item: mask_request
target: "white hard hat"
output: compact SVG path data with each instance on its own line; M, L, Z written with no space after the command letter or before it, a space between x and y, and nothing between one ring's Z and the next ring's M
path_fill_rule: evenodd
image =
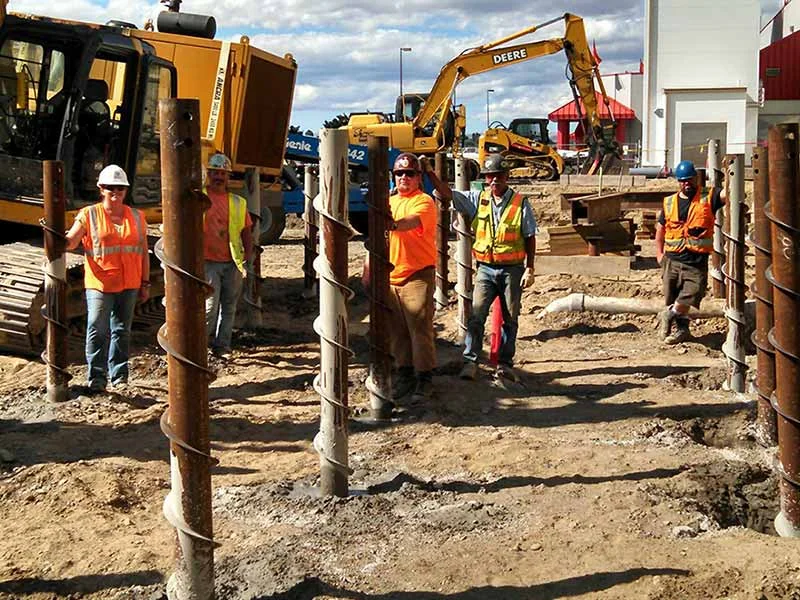
M117 185L128 186L130 185L125 171L117 165L112 164L107 166L100 172L97 183L98 187L108 185Z
M224 154L220 152L212 154L209 158L205 169L212 170L223 170L228 172L232 172L232 164L229 158Z

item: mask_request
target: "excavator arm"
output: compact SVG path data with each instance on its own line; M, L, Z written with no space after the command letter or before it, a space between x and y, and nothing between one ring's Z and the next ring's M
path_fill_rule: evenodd
M350 133L350 142L365 144L369 135L388 137L390 145L401 150L422 153L443 149L446 145L444 127L452 107L452 97L456 86L467 77L563 51L567 56L569 79L575 98L582 100L585 111L582 120L592 147L605 148L605 138L594 91L595 80L607 105L608 103L596 63L587 43L582 17L567 13L560 17L525 29L495 41L466 50L443 66L422 107L411 122L392 123L375 114L353 115L347 127ZM560 21L565 23L565 33L563 37L510 45L514 41Z

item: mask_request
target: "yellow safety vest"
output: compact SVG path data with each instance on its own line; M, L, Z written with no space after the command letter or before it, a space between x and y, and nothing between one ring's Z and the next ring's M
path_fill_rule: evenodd
M713 235L715 216L712 211L713 188L706 193L699 189L691 201L686 221L682 223L679 219L679 197L677 193L665 198L663 204L665 227L665 252L679 253L687 250L693 252L704 254L710 254L713 249Z
M493 222L492 196L490 190L483 190L480 195L476 214L472 223L472 227L475 233L475 239L473 245L473 253L477 261L489 264L496 264L509 265L523 263L526 257L525 244L521 229L522 219L523 197L515 192L507 204L495 229Z
M245 256L244 247L241 237L241 232L245 228L247 209L247 203L245 199L231 192L227 192L229 209L228 220L229 245L232 258L238 269L243 275L245 272ZM203 193L207 195L207 188L203 186Z

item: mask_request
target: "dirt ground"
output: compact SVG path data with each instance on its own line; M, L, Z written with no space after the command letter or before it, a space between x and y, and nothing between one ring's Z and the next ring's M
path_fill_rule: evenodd
M354 419L350 426L351 498L317 498L307 492L318 483L319 460L310 443L318 429L320 400L311 386L319 360L319 339L311 327L319 305L302 294L302 231L295 226L264 253L264 329L237 333L232 360L212 363L218 374L210 389L212 447L219 464L212 472L217 597L222 599L529 600L568 598L800 600L800 545L776 536L771 522L778 510L778 483L772 469L775 450L760 448L753 440L754 396L723 391L726 367L720 350L727 326L721 319L694 324L695 340L670 349L656 340L656 317L584 313L535 316L549 301L572 292L647 298L659 297L659 272L654 268L634 269L629 277L540 276L524 296L517 355L522 381L518 389L495 388L486 369L476 383L460 381L455 300L436 320L439 361L435 399L423 404L402 403L396 420L377 428ZM167 398L166 359L153 338L158 315L135 329L131 384L122 392L50 405L44 399L44 367L39 361L0 356L0 598L157 600L165 597L165 581L174 568L175 534L160 512L169 484L168 444L158 425ZM356 293L351 307L349 400L356 416L366 408L367 302L357 278L364 252L361 238L350 243L351 276ZM561 220L552 188L533 195L542 225ZM84 369L78 349L71 371L82 384Z

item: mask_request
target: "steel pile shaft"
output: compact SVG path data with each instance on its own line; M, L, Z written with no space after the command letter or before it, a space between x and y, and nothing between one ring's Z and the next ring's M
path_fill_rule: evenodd
M41 357L47 365L46 380L47 398L49 402L61 402L68 399L68 383L71 377L67 370L68 337L69 331L67 309L67 301L65 216L66 202L64 186L64 167L62 161L43 161L43 188L45 216L42 224L44 231L44 244L47 261L45 268L45 303L42 313L47 323L46 350Z
M244 309L243 328L257 328L263 325L261 290L260 263L261 247L259 243L260 232L261 198L260 173L257 168L246 168L245 173L245 188L247 192L247 208L253 220L253 251L250 261L245 265L248 272L248 277L245 281L243 297L245 310Z
M170 440L170 467L172 488L164 502L164 515L177 530L178 543L176 571L169 581L167 590L170 600L206 600L214 598L212 503L211 492L208 388L207 343L205 320L205 298L209 289L205 281L203 247L203 213L207 203L202 193L202 176L200 154L200 109L198 100L165 99L159 103L161 130L161 164L164 237L156 251L164 264L166 323L159 333L159 341L168 354L169 405L161 421L162 429Z
M370 272L368 293L370 300L370 324L369 333L370 355L369 374L366 384L370 400L370 417L376 420L385 420L390 418L392 413L391 390L392 386L391 373L391 351L387 333L391 328L392 310L388 303L390 288L389 282L392 265L389 260L389 241L387 231L387 225L390 215L389 192L388 138L370 136L368 140L369 172L369 186L368 205L369 215L367 248L369 255Z
M472 312L473 290L473 266L472 243L474 238L470 223L462 213L457 212L455 227L457 238L455 262L457 266L457 277L456 292L458 296L458 317L459 339L463 344L467 331L467 324ZM455 176L456 190L464 192L469 192L469 182L466 159L458 158L455 162Z
M726 280L726 308L725 313L728 320L728 334L722 349L728 361L728 386L733 392L743 393L745 389L745 374L747 370L745 359L745 336L746 320L744 312L745 290L745 222L746 206L744 202L744 155L735 155L729 159L726 171L729 187L727 199L729 229L726 233L727 249L727 259L723 269Z
M756 300L756 328L751 338L757 350L757 387L758 399L755 438L763 446L773 446L778 443L776 414L772 406L771 398L775 388L775 351L767 336L774 325L773 312L773 293L772 286L766 278L766 273L770 266L772 259L770 233L770 223L765 214L769 207L769 192L768 153L766 149L757 146L753 148L752 162L754 174L754 228L752 242L755 248L755 282L753 289Z
M770 204L765 213L771 224L772 265L766 276L773 286L774 326L769 335L769 340L775 349L776 386L773 405L777 413L778 436L781 483L781 510L775 520L776 531L783 537L800 537L800 390L798 386L800 381L800 273L800 170L798 159L800 128L797 124L783 124L770 127L768 140Z
M320 278L320 314L313 326L321 338L320 373L314 382L316 391L321 395L320 429L314 441L314 446L320 456L321 468L320 488L323 495L348 496L348 481L351 470L348 465L348 364L350 353L348 346L348 319L347 302L353 295L348 285L348 242L352 232L348 224L348 132L343 130L321 129L320 134L320 192L315 202L321 225L320 253L314 264Z
M451 221L450 214L450 201L442 198L438 204L437 219L437 229L436 244L437 248L436 281L434 297L435 305L437 310L445 310L448 305L449 267L449 237ZM447 183L446 154L439 151L435 156L435 172L440 181Z
M726 298L725 282L722 270L725 260L725 243L723 233L725 209L721 208L716 212L713 241L713 249L709 274L712 280L712 293L715 298ZM707 186L712 187L721 187L720 172L719 140L709 138L707 153Z
M318 224L318 216L314 204L314 199L318 193L318 180L310 167L306 167L304 177L304 195L305 199L303 216L304 224L304 261L303 266L305 290L313 290L316 280L316 274L314 268L314 262L317 256L317 242L319 229Z

